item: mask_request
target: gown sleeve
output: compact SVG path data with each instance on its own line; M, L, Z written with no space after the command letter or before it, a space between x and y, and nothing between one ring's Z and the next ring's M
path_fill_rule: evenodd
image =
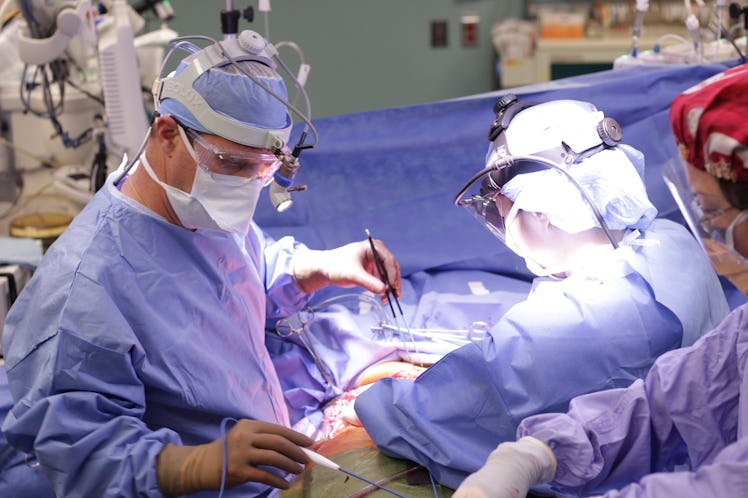
M262 267L267 299L266 312L268 320L272 320L289 316L303 308L311 298L311 294L303 293L298 287L293 277L293 258L298 252L309 250L306 246L289 236L274 240L253 223L253 228L262 251Z
M558 491L584 494L607 491L605 498L635 498L673 496L684 498L711 496L742 496L748 488L748 440L743 435L748 409L743 394L748 393L745 369L748 346L748 306L743 306L732 313L716 328L690 347L666 353L658 359L645 379L637 381L628 388L610 390L578 397L572 401L566 414L543 414L527 418L519 426L516 437L531 436L547 443L556 455L559 466L551 487Z

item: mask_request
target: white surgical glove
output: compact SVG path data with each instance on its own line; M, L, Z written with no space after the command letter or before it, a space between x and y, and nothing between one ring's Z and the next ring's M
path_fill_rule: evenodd
M293 275L298 287L305 292L310 293L329 285L337 285L343 287L359 286L376 294L384 294L385 286L380 277L370 243L366 240L352 243L330 250L301 250L294 256L293 267ZM381 241L375 239L377 253L381 259L388 276L390 287L396 296L400 297L401 278L399 265L395 257Z
M525 498L530 488L535 485L551 481L555 473L557 463L551 449L539 440L528 436L514 442L502 443L490 454L484 466L466 478L456 491L452 498Z

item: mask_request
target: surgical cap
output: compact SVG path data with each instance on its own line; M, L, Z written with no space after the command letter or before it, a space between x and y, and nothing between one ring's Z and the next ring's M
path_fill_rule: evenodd
M657 210L648 198L643 180L644 158L642 153L630 146L621 143L613 148L603 150L566 169L599 211L609 229L618 230L629 228L645 229L657 215ZM560 146L562 141L578 153L602 143L596 126L605 116L591 104L567 99L535 105L520 112L513 118L506 131L507 146L511 156L530 156L534 153ZM502 193L515 203L518 209L544 213L553 225L569 233L577 233L600 225L593 211L578 188L555 168L515 176L502 187Z
M207 103L213 110L241 123L263 129L277 129L287 127L292 122L285 104L274 97L254 81L231 64L210 69L198 77L192 87ZM284 81L275 70L260 62L252 61L243 61L238 63L243 69L256 78L280 97L287 101L287 91ZM219 134L202 125L188 109L175 99L165 98L158 107L159 113L171 115L185 126L204 133ZM186 66L182 62L176 70L176 75Z
M694 86L676 97L671 105L670 112L671 127L683 159L696 168L704 170L716 177L734 182L748 182L748 100L748 66L741 65L718 74Z

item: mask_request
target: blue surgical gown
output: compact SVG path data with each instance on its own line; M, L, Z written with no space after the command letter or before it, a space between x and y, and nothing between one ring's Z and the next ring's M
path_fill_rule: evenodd
M0 496L11 498L54 498L55 495L48 481L40 468L33 459L28 459L25 454L7 443L4 435L0 431ZM8 387L8 380L4 369L0 367L0 422L12 407L12 399Z
M558 469L551 485L556 491L575 494L607 491L605 498L661 498L744 497L748 492L748 351L748 304L735 310L715 329L704 336L692 346L663 354L655 363L645 379L635 381L630 387L585 395L572 400L567 414L544 414L528 418L519 425L518 437L531 435L547 443L557 457Z
M220 438L220 423L225 417L258 419L288 426L289 420L279 381L263 342L266 319L292 313L304 306L309 298L295 286L289 264L296 250L307 250L290 238L267 241L255 225L246 238L208 231L192 231L173 225L122 195L110 182L100 190L46 254L39 268L18 298L7 317L3 340L7 373L15 403L2 426L7 439L20 450L35 455L58 495L67 497L162 497L156 478L156 457L166 443L196 445ZM249 484L224 492L224 496L267 496L277 491L263 485ZM197 496L218 496L215 492Z
M454 488L470 473L481 467L490 452L502 441L513 440L519 421L532 414L565 410L573 396L609 388L623 387L644 376L656 358L664 352L691 343L725 317L729 310L717 277L701 247L683 226L659 218L631 245L622 246L564 280L537 279L526 300L512 307L496 324L482 342L465 345L440 359L415 381L383 378L359 396L355 403L356 413L378 447L386 454L411 459L427 467L440 482Z

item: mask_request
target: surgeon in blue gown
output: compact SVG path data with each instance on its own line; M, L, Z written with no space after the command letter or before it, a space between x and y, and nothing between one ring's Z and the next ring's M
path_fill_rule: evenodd
M13 404L2 426L8 441L41 468L58 497L108 497L217 496L225 473L225 497L275 496L308 460L301 448L313 440L291 429L278 378L264 344L265 320L295 313L307 303L312 292L327 285L360 286L374 293L384 293L368 240L325 251L310 250L288 237L272 241L251 221L259 193L279 165L275 151L289 139L291 124L284 82L264 53L248 53L229 39L219 51L213 44L186 57L175 73L160 80L156 94L157 112L143 150L129 167L121 165L52 247L8 314L2 341ZM381 242L375 241L396 293L400 290L400 273L396 260ZM233 51L234 63L223 58L224 50ZM229 458L224 466L224 444Z
M459 193L455 203L463 205L514 251L523 256L529 269L538 275L526 300L512 307L495 325L483 341L466 345L443 357L415 380L382 379L360 395L354 404L357 416L376 444L386 454L410 459L425 465L441 483L456 488L467 475L481 467L498 442L514 440L518 423L528 415L565 409L573 396L613 387L624 387L645 375L659 354L691 344L725 317L729 309L717 277L696 240L682 225L656 217L656 210L647 197L643 181L644 156L623 143L619 125L589 103L562 99L533 105L505 95L496 105L496 119L490 129L491 144L484 169L476 173ZM479 186L480 191L470 196L471 189Z

